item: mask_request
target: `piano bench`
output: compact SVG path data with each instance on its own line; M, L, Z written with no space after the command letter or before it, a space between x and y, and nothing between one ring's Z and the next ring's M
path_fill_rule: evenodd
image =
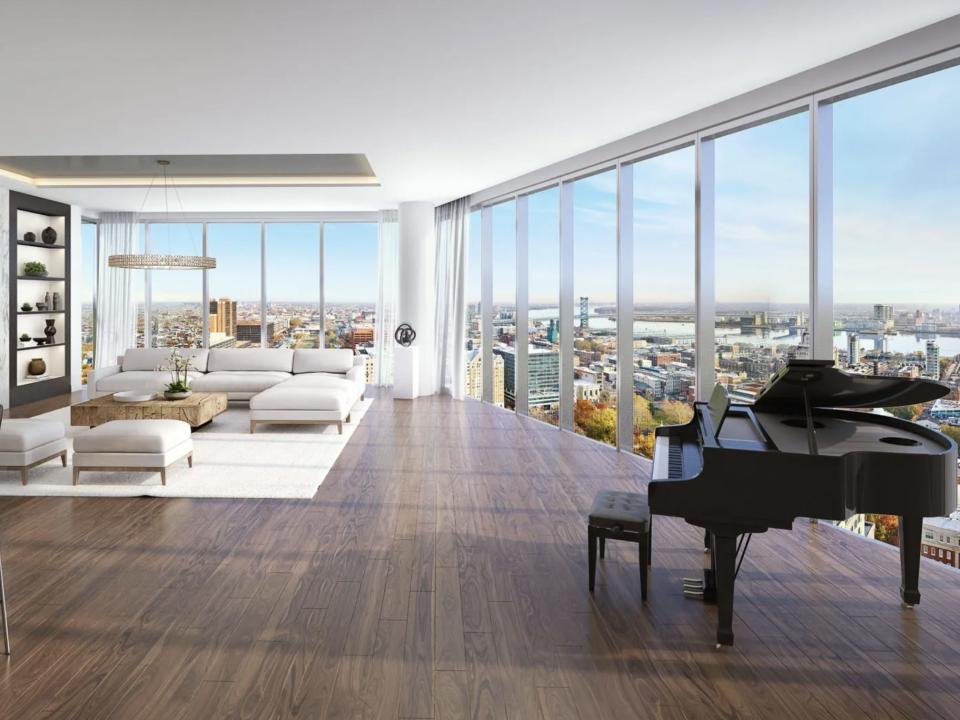
M616 491L601 491L595 498L588 520L589 592L593 592L595 587L596 565L598 550L601 560L605 554L605 542L607 538L638 543L641 590L641 598L646 601L647 593L647 577L652 555L652 520L646 496L642 494Z

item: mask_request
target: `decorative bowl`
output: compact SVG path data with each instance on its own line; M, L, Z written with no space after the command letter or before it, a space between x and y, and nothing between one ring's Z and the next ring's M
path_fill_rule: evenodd
M187 391L183 392L164 392L164 397L168 400L179 400L188 398L192 395L192 391Z
M113 393L113 399L118 402L134 403L150 401L156 399L156 393L146 393L138 391L125 391L121 392Z
M44 337L37 338L39 337L34 337L32 338L34 342L38 345L44 345L48 344L48 340L45 335Z

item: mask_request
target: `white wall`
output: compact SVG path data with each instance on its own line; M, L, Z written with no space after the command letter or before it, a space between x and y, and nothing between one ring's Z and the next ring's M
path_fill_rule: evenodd
M10 401L9 380L9 345L8 341L9 327L9 294L10 288L9 263L9 191L6 187L0 186L0 403L9 408Z
M408 202L399 204L399 258L398 324L409 323L417 334L414 345L419 347L420 375L420 393L432 393L434 385L433 360L435 339L433 335L436 303L434 284L435 262L434 205L428 202Z
M76 205L71 205L71 228L70 232L71 242L71 284L70 301L71 312L70 335L71 339L70 356L71 374L70 372L71 389L75 391L82 389L81 378L81 316L81 299L83 295L82 256L82 222L83 212L82 208Z

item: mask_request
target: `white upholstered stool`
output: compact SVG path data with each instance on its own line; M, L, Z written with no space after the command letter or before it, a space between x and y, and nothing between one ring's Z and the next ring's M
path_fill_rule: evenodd
M350 411L361 397L361 388L352 381L332 377L319 373L300 374L259 393L250 399L250 433L254 432L258 424L280 423L287 424L336 424L341 435L343 422L350 422Z
M29 469L60 456L64 468L67 463L67 445L65 437L65 428L62 423L54 421L23 419L5 419L0 426L0 469L20 471L22 485L27 485Z
M162 484L166 485L166 470L175 462L185 457L191 468L193 448L190 425L184 421L158 419L112 420L74 437L73 474L73 484L77 485L80 471L160 472Z

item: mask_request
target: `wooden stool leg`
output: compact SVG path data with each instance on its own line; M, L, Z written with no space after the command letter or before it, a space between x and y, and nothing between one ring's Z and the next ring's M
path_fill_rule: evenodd
M606 536L601 535L599 539L599 555L600 559L605 559L605 544Z
M641 590L641 599L646 602L647 596L647 579L649 560L649 545L646 535L641 535L641 539L639 543L639 563Z
M652 515L648 523L647 540L647 552L648 550L647 564L648 566L652 565Z
M595 528L588 526L588 555L589 577L589 592L594 592L595 586L595 582L597 555L597 534Z

